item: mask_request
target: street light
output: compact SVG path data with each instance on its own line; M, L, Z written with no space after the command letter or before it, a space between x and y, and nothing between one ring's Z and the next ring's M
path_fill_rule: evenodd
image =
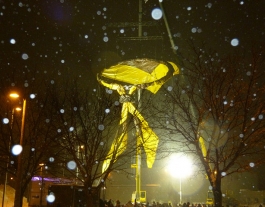
M44 186L43 179L43 166L45 166L45 164L44 163L40 163L39 165L41 168L41 174L40 172L41 176L41 186L40 191L41 189L40 194L40 207L42 207L42 203L43 191L43 184Z
M169 163L167 167L167 171L171 174L172 177L180 178L179 179L180 186L179 184L180 189L179 193L180 197L180 205L182 202L182 179L191 175L192 171L192 164L190 159L186 156L182 154L175 154L170 158Z
M7 183L8 177L8 173L9 161L9 157L8 155L6 166L5 178L4 183L3 193L2 200L2 207L4 207L5 198L6 190ZM19 107L14 108L12 109L11 120L11 126L10 124L11 132L13 127L14 115L15 111L21 111L21 108ZM10 134L8 145L8 152L10 152L11 139L11 135Z
M22 168L22 155L23 151L18 155L17 164L16 176L17 180L16 181L15 192L14 207L18 207L22 206L21 200L23 202L21 198L21 186ZM23 99L22 119L21 127L20 140L20 146L23 146L24 132L26 108L26 99ZM10 97L14 98L18 98L20 97L19 94L15 93L11 93L10 96Z

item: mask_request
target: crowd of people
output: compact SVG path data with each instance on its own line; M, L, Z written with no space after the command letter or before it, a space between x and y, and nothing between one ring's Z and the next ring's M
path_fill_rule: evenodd
M101 203L100 207L205 207L205 205L198 203L199 204L194 204L189 202L181 204L177 204L173 206L173 204L169 202L170 203L161 203L153 201L154 202L148 203L150 202L144 203L134 203L130 200L126 203L122 204L119 200L114 201L110 199L109 200L103 201L101 201Z
M181 204L173 204L169 202L170 203L161 203L153 201L154 202L148 203L150 202L144 203L133 203L133 202L129 200L127 203L123 204L118 200L117 199L115 203L113 200L109 199L110 200L102 201L102 205L99 207L207 207L207 205L206 204L196 203L191 203L189 202ZM263 207L261 203L258 207ZM229 207L229 205L226 205L226 207Z

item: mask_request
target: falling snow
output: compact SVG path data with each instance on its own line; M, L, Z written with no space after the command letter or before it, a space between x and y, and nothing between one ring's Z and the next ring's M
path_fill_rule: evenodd
M198 69L205 64L212 73L215 65L223 61L225 56L231 54L246 55L245 62L240 65L230 65L237 68L242 77L231 81L231 87L235 86L238 91L243 81L255 78L256 71L252 70L257 62L248 56L255 44L261 47L265 34L264 6L258 1L205 1L204 3L196 1L144 1L142 13L138 11L138 1L117 1L79 2L61 0L57 1L1 1L0 16L2 31L0 37L1 53L0 80L1 102L0 112L1 118L1 151L5 159L12 152L9 160L0 160L4 163L10 163L9 170L13 172L17 163L17 157L22 151L27 161L39 160L35 157L42 153L46 155L40 159L47 164L44 169L48 172L51 164L59 164L76 176L78 171L77 164L86 165L85 160L79 163L68 153L62 162L59 149L73 145L70 151L75 151L76 158L88 156L81 147L87 142L86 151L95 141L107 154L110 141L118 128L110 129L113 123L119 122L123 106L114 90L99 87L96 75L103 69L124 60L139 58L148 58L166 61L192 62L194 58L190 53L189 44L194 44L194 48L201 52L200 63L195 65ZM197 99L192 100L186 110L192 110L191 105L195 103L199 110L204 110L205 116L210 113L215 113L215 107L219 104L225 121L218 125L219 116L208 125L215 127L216 132L210 132L211 136L204 138L207 142L217 146L218 151L227 144L233 133L234 142L243 143L245 147L249 146L248 140L264 123L264 112L262 106L254 112L249 110L243 114L251 125L234 130L225 129L225 124L230 122L229 111L238 109L239 96L228 96L222 91L215 90L211 95L203 108ZM148 97L150 91L144 91L142 111L149 115L147 121L152 126L151 117L157 114L143 111L150 106L144 106L145 98L159 103L161 97L165 94L175 95L177 85L172 81L158 92L153 99ZM205 92L199 85L200 81L207 81L207 74L203 74L187 87L179 89L180 97L187 98L192 91L192 84L198 84L194 91L199 94ZM26 101L24 143L26 147L19 145L23 113L14 111L14 107L23 107L23 101ZM259 101L264 95L258 89L265 81L257 81L255 86L257 90L252 90L249 100L250 105ZM168 120L161 120L171 131L172 123L178 126L180 117L170 114ZM20 99L15 101L7 98L7 93L12 90L18 90L21 94ZM192 72L190 64L180 69L181 77L177 83L184 81L185 75ZM218 68L219 74L230 76L231 67L224 65ZM250 159L244 163L244 169L258 167L256 161ZM208 133L206 120L202 120L203 124L197 126L204 135ZM203 41L214 52L210 55L200 46ZM98 157L90 163L100 166L105 157ZM55 195L51 192L45 199L51 203L56 201ZM250 186L257 191L256 185L241 181L243 188ZM170 180L174 194L179 193L178 186L172 184L176 181ZM217 143L215 134L222 135L221 143ZM175 110L180 110L176 104L167 102L167 107L176 106ZM222 177L228 177L230 171L220 172ZM130 91L132 85L125 85L126 94ZM184 129L196 134L195 128ZM80 141L80 134L88 140ZM55 141L55 146L49 146L51 140ZM165 14L161 8L159 2L163 3ZM38 171L24 173L29 176ZM107 104L107 97L113 98ZM216 103L213 108L209 101ZM143 15L139 24L139 14ZM215 83L208 87L213 87L219 83ZM95 112L95 106L101 109ZM182 185L188 185L185 179ZM193 115L186 119L194 119ZM208 190L214 190L211 185ZM100 95L103 90L104 98ZM96 133L100 137L93 137ZM87 86L90 91L85 91ZM186 120L190 125L191 120ZM265 150L265 145L261 145Z

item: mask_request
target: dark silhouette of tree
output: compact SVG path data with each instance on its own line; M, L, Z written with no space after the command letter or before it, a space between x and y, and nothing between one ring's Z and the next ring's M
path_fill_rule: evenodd
M63 163L68 177L76 179L76 185L84 185L84 190L87 206L96 206L99 200L98 196L110 172L114 170L125 171L128 167L131 154L135 152L136 144L135 140L132 136L131 132L134 127L131 123L132 119L128 120L127 128L123 125L119 125L121 109L121 105L116 94L112 94L110 90L106 89L101 86L94 88L82 87L75 82L70 81L64 91L57 90L54 94L56 112L59 122L58 132L60 133L60 138L55 140L57 144L58 149L62 149L60 159ZM115 143L114 151L109 155L111 145L115 137L120 136L121 132L129 131L129 138L125 146L120 142ZM102 166L107 157L111 157L109 167L102 172ZM117 157L120 147L126 148L125 152Z
M39 174L41 168L40 164L47 163L56 148L57 149L54 140L55 139L60 136L57 131L55 116L55 113L51 97L53 89L49 77L45 79L36 71L31 71L24 73L13 74L11 71L2 76L1 87L2 92L1 97L1 107L0 116L3 121L2 121L0 129L1 149L1 168L2 174L8 172L8 177L14 177L13 182L9 182L7 183L16 189L14 205L16 207L21 207L22 203L23 195L25 195L28 185L34 175ZM13 155L10 151L14 145L20 143L21 131L22 113L13 111L15 107L19 106L23 108L24 99L26 100L25 115L24 137L22 146L23 148L21 156L21 170L18 170L18 156ZM19 94L20 97L16 100L12 100L8 97L11 92L15 92ZM4 123L4 119L10 121Z
M252 55L248 56L233 55L222 58L215 52L208 51L203 47L199 48L194 46L189 50L194 52L191 56L183 60L182 74L174 77L173 81L164 88L163 95L159 102L154 102L154 113L157 117L158 128L164 131L167 142L174 142L177 148L172 148L173 144L168 150L181 152L194 155L195 164L201 167L209 180L214 196L216 207L222 207L222 193L221 186L222 178L233 173L248 171L263 163L265 151L264 149L265 141L264 136L265 114L265 96L264 98L265 86L264 81L265 73L264 48L259 48L252 51Z
M126 173L132 173L127 170L130 166L131 154L136 152L135 126L133 121L133 117L129 115L126 124L119 125L121 117L121 106L118 95L114 93L110 90L98 85L96 88L87 88L83 83L78 81L74 75L70 76L58 77L52 72L44 75L37 71L32 70L27 72L23 71L17 74L11 71L9 73L3 74L0 87L2 91L1 98L0 116L2 121L0 128L0 146L1 150L0 159L0 167L2 176L7 171L10 176L14 177L14 182L8 184L16 189L15 202L15 207L21 207L23 195L26 195L26 189L33 176L44 172L43 164L49 168L44 170L53 176L69 178L75 180L77 185L84 185L87 206L94 206L98 201L99 192L104 184L110 172L114 170ZM26 99L26 105L25 122L22 158L21 178L16 177L18 173L18 157L10 153L9 142L11 147L19 143L21 132L22 113L12 113L14 107L18 105L22 108L23 104L23 99ZM109 153L115 137L119 136L124 132L128 132L128 141L124 147L121 142L115 143L113 152ZM16 100L12 100L8 98L9 92L17 92L21 97ZM108 168L102 171L102 165L108 156L110 161ZM121 150L120 146L127 149L117 157L119 150ZM10 121L7 123L3 122L6 117Z

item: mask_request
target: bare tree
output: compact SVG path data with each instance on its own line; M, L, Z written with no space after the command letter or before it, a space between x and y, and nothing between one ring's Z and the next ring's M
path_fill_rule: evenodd
M222 207L222 191L221 186L222 178L233 173L248 171L260 164L264 163L264 156L265 152L264 148L265 100L264 94L265 90L264 80L265 74L264 49L260 48L252 51L251 57L244 57L237 55L220 58L216 52L206 52L205 47L199 48L194 46L190 49L195 53L184 61L184 65L182 69L182 74L175 77L173 82L164 89L162 98L154 108L156 111L154 112L158 117L159 128L163 129L167 141L175 143L177 147L169 150L192 154L196 160L196 165L200 166L206 174L211 185L215 201L215 206Z
M55 113L51 97L52 87L48 79L44 79L32 71L30 73L18 74L15 78L10 74L5 74L6 79L1 84L1 88L3 92L1 99L3 100L1 103L1 117L3 121L0 128L1 130L0 136L1 142L1 167L4 173L7 173L13 177L14 177L14 182L9 184L16 189L14 206L21 207L22 203L23 195L25 195L27 187L33 176L37 174L41 167L40 164L48 162L49 158L56 148L54 140L59 136L56 125L57 122L54 115ZM10 152L13 146L20 143L22 132L23 134L23 141L22 145L23 149L20 158ZM22 113L14 112L14 108L18 106L24 109L25 116L24 117L25 124L24 125L23 133L21 129L22 121ZM20 98L16 100L12 100L8 98L9 92L16 92L19 94ZM9 80L11 76L13 81Z
M98 196L110 172L114 170L118 170L122 171L128 167L131 153L135 152L135 139L128 139L124 144L124 139L113 142L114 138L126 132L130 132L133 127L128 119L128 123L125 128L124 125L119 125L121 107L116 94L112 94L111 91L102 87L96 88L88 88L79 86L76 82L72 82L70 87L66 88L63 93L55 93L54 100L56 100L56 110L60 125L58 129L60 133L61 138L56 140L59 148L63 149L61 160L65 160L65 168L68 172L68 176L76 179L77 184L84 186L85 197L87 206L96 206L99 200ZM102 170L103 163L109 156L110 162L107 168ZM122 154L118 153L121 149L126 151ZM114 150L109 152L112 145ZM117 161L117 154L119 156Z
M31 179L41 168L39 164L46 163L50 169L49 172L56 176L59 170L64 169L64 176L75 179L77 183L83 185L85 190L87 201L87 206L94 206L98 199L97 195L111 171L116 170L127 172L127 170L131 163L129 161L132 153L134 154L137 148L136 144L133 117L129 115L126 124L119 124L121 117L121 104L116 93L111 94L111 90L101 87L97 89L88 89L77 84L77 81L62 82L51 76L44 78L32 72L21 75L17 75L10 80L11 74L7 74L6 82L2 82L1 88L4 92L0 99L6 100L1 102L1 117L3 121L0 127L1 131L1 169L6 170L16 178L13 187L16 187L15 204L16 207L22 206L22 198ZM21 106L24 104L22 99L26 99L25 124L24 132L23 149L21 157L21 172L18 168L18 157L9 152L9 138L12 146L19 143L21 132L22 115L16 114L13 116L12 121L4 122L4 118L11 120L12 109L17 104ZM19 93L22 98L12 105L8 103L6 97L11 90L19 89ZM109 157L109 164L107 168L102 171L102 165ZM126 135L128 131L128 139L114 139L122 134ZM120 155L120 150L126 150ZM17 177L19 171L22 177ZM15 86L10 89L10 84ZM109 151L113 145L113 151ZM7 163L10 163L6 169Z

